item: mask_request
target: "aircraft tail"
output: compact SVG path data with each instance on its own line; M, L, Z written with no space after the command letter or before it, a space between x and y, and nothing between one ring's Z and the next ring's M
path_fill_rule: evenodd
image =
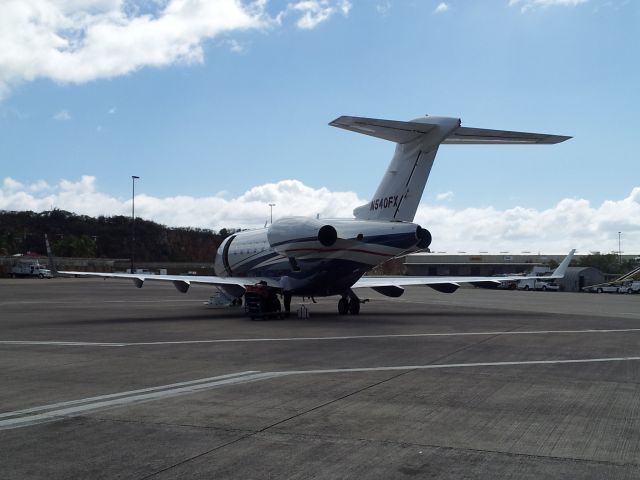
M329 125L391 141L397 144L393 158L371 202L353 210L354 216L359 219L370 220L413 221L432 166L440 144L549 144L561 142L571 137L531 133L461 127L460 118L426 116L408 122L346 116L342 116L333 121Z
M563 278L565 275L571 261L575 253L575 249L572 249L569 253L558 266L554 271L550 277L551 278Z
M44 235L47 254L49 262L49 268L53 276L58 276L58 272L56 263L55 263L52 251L48 237L49 236L45 233Z

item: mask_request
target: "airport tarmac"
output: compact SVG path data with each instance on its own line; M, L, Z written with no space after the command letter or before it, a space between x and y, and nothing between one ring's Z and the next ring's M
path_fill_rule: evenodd
M371 298L358 316L337 316L336 297L309 304L310 319L251 321L238 310L212 310L203 305L212 289L197 285L183 295L170 285L148 282L141 290L124 280L75 279L23 280L0 279L0 479L117 478L129 479L240 478L521 478L640 478L640 295L609 295L462 289L448 296L423 287L410 288L400 299L387 299L368 291L361 296Z

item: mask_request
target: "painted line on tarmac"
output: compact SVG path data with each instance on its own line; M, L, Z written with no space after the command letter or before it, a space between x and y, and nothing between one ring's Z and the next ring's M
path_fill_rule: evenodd
M624 357L515 361L415 365L326 369L280 371L268 372L248 371L167 385L52 404L0 414L0 430L19 428L63 419L101 410L180 396L226 386L295 375L355 373L389 371L492 367L539 365L577 364L634 361L640 361L640 356Z
M256 371L247 371L186 382L100 396L29 408L0 414L0 430L18 428L62 419L76 416L89 412L133 404L169 398L235 384L245 383L284 375L276 372L261 373Z
M49 346L47 345L56 346L81 346L104 347L123 347L128 345L124 343L93 342L82 342L60 341L0 341L0 345L14 345Z
M363 335L345 336L313 337L285 337L215 339L195 340L162 341L152 342L78 342L56 341L30 341L26 340L20 341L0 341L0 345L35 345L110 347L154 346L229 343L283 342L310 341L328 341L370 339L405 338L440 337L475 336L495 336L528 335L569 334L596 334L640 332L640 328L628 328L626 329L593 329L571 330L544 330L461 332L426 333L406 334Z
M284 371L279 373L286 375L317 374L332 373L352 373L365 372L386 371L409 370L447 369L454 368L485 367L540 365L572 364L599 363L629 361L640 361L640 356L632 356L628 357L611 357L599 358L577 359L538 360L520 361L490 362L463 363L447 364L438 364L399 366L347 368L337 369L307 370Z
M98 304L109 303L138 303L142 304L147 303L197 303L202 304L203 300L201 299L149 299L145 300L100 300L88 302L83 302L76 300L71 300L65 301L61 300L57 301L43 300L8 301L1 301L0 306L19 305L35 305L39 304L54 305L65 305L69 304L81 306L88 306L86 305L94 306Z
M407 338L435 337L478 336L517 335L571 334L602 333L611 333L640 332L640 328L630 328L626 329L594 329L572 330L551 330L529 331L495 331L473 332L454 332L432 333L400 334L370 335L344 336L316 337L248 338L224 339L176 341L144 342L138 342L122 343L126 346L143 346L160 345L214 343L270 342L318 341L353 340L364 339Z

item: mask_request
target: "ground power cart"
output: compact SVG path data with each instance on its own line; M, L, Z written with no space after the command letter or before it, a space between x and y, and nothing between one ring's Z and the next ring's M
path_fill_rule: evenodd
M281 304L275 292L264 285L258 284L246 287L245 298L245 310L247 314L252 320L257 319L265 320L269 318L284 318L281 308Z

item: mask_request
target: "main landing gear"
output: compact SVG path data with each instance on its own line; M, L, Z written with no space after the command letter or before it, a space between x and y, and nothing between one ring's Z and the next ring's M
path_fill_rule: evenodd
M351 291L347 292L349 293L344 294L338 303L338 313L341 315L345 315L348 313L354 315L358 315L360 311L360 304L366 301L362 301Z
M290 293L286 292L283 293L283 297L285 316L289 317L290 313L290 308L291 304L292 296Z

